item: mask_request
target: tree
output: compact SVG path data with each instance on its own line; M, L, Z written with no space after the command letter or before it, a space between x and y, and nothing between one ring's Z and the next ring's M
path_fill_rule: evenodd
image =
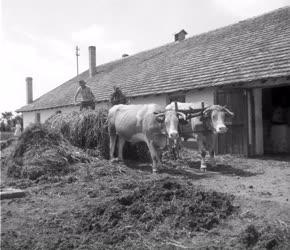
M1 112L0 125L0 131L4 132L5 131L10 132L8 131L13 131L17 121L19 121L22 127L23 127L23 119L21 114L13 115L13 113L11 112L3 112L2 114Z
M7 121L11 120L12 116L13 116L12 112L3 112L2 114L2 118L7 120Z
M15 115L12 119L14 128L18 120L20 123L22 128L23 126L23 119L21 114L19 114Z

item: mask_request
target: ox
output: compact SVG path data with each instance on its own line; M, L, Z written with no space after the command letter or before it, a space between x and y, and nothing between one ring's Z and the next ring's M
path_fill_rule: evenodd
M198 149L201 153L201 170L206 172L206 166L205 161L206 151L209 151L210 157L210 165L214 166L216 165L214 148L215 148L216 139L218 134L222 134L227 132L227 128L224 121L225 119L225 115L233 116L235 114L225 107L218 105L210 105L203 110L201 116L197 117L191 118L191 128L193 135L197 141ZM177 103L178 110L182 111L188 111L192 109L201 109L201 103ZM172 103L166 106L166 110L175 110L175 103Z
M172 139L178 138L178 128L179 118L185 118L184 114L177 112L174 110L166 111L156 104L132 105L125 105L121 104L112 107L109 111L108 118L110 142L110 158L113 160L117 137L119 138L118 151L118 156L119 160L123 160L123 148L125 141L135 143L143 140L147 145L149 149L153 164L152 169L155 174L160 163L161 148L162 149L167 145L167 136Z

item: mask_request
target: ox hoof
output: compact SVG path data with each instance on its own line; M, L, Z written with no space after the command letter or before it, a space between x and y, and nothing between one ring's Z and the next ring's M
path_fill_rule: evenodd
M121 161L117 158L113 158L112 160L111 158L111 163L117 163Z
M155 175L159 173L159 170L157 169L152 169L152 174Z

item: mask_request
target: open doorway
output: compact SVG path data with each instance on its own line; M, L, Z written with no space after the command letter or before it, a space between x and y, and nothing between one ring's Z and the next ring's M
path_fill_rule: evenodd
M290 154L290 86L282 86L284 87L266 88L262 90L262 110L263 122L264 154Z

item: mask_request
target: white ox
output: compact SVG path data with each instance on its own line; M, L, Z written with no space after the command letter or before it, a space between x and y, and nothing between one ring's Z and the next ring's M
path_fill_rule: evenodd
M191 118L191 126L192 132L196 139L197 139L198 149L201 153L201 170L206 172L206 166L205 161L206 151L209 151L210 157L210 164L213 166L217 165L214 157L215 153L214 151L217 135L227 132L227 128L224 121L225 119L225 115L233 116L235 114L225 107L218 105L211 105L206 107L204 111L202 116ZM177 107L178 111L188 111L192 109L201 109L202 107L200 102L194 103L183 103L177 102ZM175 110L175 103L173 102L166 106L166 110Z
M110 158L113 160L117 137L119 138L118 151L118 156L119 160L123 160L123 148L125 141L135 143L143 140L147 145L149 149L153 164L152 169L153 173L157 171L158 165L161 163L160 158L161 150L167 145L167 136L172 139L178 138L178 125L180 117L185 118L184 114L174 111L175 110L166 111L156 104L132 105L125 105L121 104L112 107L109 111L108 118L110 142Z

